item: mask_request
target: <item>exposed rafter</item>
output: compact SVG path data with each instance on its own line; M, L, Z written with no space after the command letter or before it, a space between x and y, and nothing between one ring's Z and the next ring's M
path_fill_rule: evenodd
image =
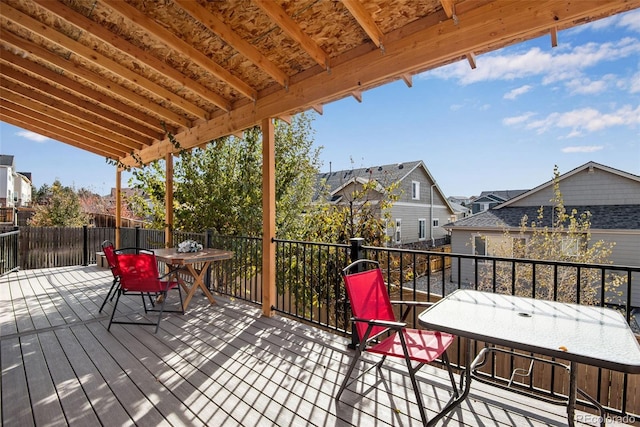
M74 11L62 3L48 0L34 0L38 5L77 27L81 31L83 31L95 38L109 44L135 61L146 65L154 69L168 78L196 93L220 108L228 112L231 108L229 101L195 81L189 78L170 67L164 62L156 58L129 42L116 35L88 18Z
M250 86L221 66L213 62L205 55L157 23L151 20L135 8L120 0L101 0L126 19L130 20L133 24L139 26L170 47L187 55L200 66L247 97L253 100L257 99L257 92Z
M174 0L178 4L194 18L203 24L241 54L247 58L277 81L283 87L288 87L289 79L287 75L249 43L236 34L232 29L205 8L192 0Z
M274 22L277 25L295 41L320 65L326 69L330 69L330 59L326 52L310 37L308 36L292 18L288 16L284 10L277 3L272 0L253 0L253 2L265 12Z
M384 35L363 5L359 0L344 0L342 2L376 46L382 48L384 51Z

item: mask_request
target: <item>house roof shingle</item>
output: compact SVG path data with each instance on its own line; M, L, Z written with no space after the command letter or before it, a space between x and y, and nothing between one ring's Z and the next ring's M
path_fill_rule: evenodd
M598 205L596 206L565 206L568 213L575 209L579 215L585 212L591 212L591 229L602 230L620 229L629 230L640 230L640 205ZM485 211L443 226L448 229L461 228L513 227L519 227L522 218L527 215L529 223L537 218L539 207L506 207ZM552 226L552 206L544 206L544 215L542 221L542 226Z

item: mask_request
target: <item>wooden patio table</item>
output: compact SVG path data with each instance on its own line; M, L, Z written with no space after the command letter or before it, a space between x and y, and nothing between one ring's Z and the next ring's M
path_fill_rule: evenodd
M217 249L206 249L196 252L179 252L174 248L160 249L153 250L158 261L165 262L180 284L187 294L183 302L183 309L186 311L188 305L198 288L200 288L212 304L216 303L214 297L204 283L204 278L207 271L212 262L225 260L233 258L234 252ZM190 285L179 277L179 273L185 273L193 277L193 283ZM201 268L196 268L194 264L202 264Z
M474 371L485 363L487 353L498 350L495 345L569 361L569 391L567 401L567 423L573 427L577 392L581 394L599 408L601 413L600 424L604 425L606 418L605 410L601 405L577 387L576 371L578 363L634 374L640 373L640 347L630 327L621 314L612 309L490 293L472 290L456 290L419 315L419 323L425 328L442 331L487 344L472 362L472 345L468 341L466 367L463 375L464 388L456 399L449 403L430 423L434 423L457 406L467 397ZM523 357L529 356L518 352Z

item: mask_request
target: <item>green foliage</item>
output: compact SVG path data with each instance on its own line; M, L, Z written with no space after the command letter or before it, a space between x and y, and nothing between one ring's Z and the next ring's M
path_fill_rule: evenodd
M386 225L390 219L390 208L399 197L397 180L389 178L388 182L378 182L365 176L355 178L340 191L341 200L336 203L329 203L326 192L311 208L309 212L305 217L306 223L305 239L312 241L320 241L336 243L348 243L350 238L359 237L364 238L367 245L378 246L383 246L389 238L385 233Z
M82 211L82 209L79 198L73 188L63 186L57 179L51 187L45 184L37 190L34 199L34 205L35 213L28 223L32 226L80 226L88 224L90 219L88 215Z
M243 138L225 137L213 141L202 148L182 152L174 167L174 228L191 231L213 229L219 234L256 236L262 234L262 136L260 128L256 127L245 131ZM300 214L310 203L313 192L314 177L318 171L318 150L312 150L313 141L310 117L302 113L293 118L291 126L278 121L275 126L276 196L276 224L278 237L299 239L304 224ZM157 161L134 173L130 182L131 186L141 189L149 198L148 202L140 198L133 204L135 213L152 219L154 227L162 227L164 223L165 170L163 161Z
M566 210L559 183L559 173L556 165L553 182L554 196L550 201L554 205L551 226L544 224L545 212L544 206L539 208L537 218L530 221L525 215L521 220L519 230L516 234L504 229L501 242L493 242L490 250L492 256L522 258L545 261L554 261L587 264L610 264L609 258L615 243L591 240L591 213L587 211L579 214L575 209L570 212ZM575 268L538 265L535 269L535 297L545 299L556 299L566 302L580 302L584 304L597 304L601 279L601 272L596 269L582 269L579 279ZM531 263L516 263L515 276L510 263L498 263L496 270L496 291L508 293L513 286L517 294L532 296L532 287L534 271ZM494 288L492 266L487 266L482 273L483 279L479 285L483 289L490 289ZM624 277L610 274L607 278L607 290L614 291L625 281Z

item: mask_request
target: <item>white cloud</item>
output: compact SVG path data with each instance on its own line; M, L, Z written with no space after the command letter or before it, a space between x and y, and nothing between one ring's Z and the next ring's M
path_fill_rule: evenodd
M562 113L555 112L550 114L545 118L524 123L526 129L534 130L539 134L545 133L553 128L570 130L567 137L572 137L579 136L584 133L596 132L604 129L616 126L627 126L631 127L640 125L640 106L633 108L632 106L626 105L613 112L607 113L603 113L593 108L587 108L579 109Z
M519 96L528 92L533 88L529 85L525 85L518 88L512 90L507 93L502 97L505 99L513 100L515 99Z
M640 93L640 71L630 78L630 93Z
M503 119L503 124L507 126L512 126L520 124L526 122L532 117L536 114L532 112L528 112L519 116L516 116Z
M30 131L20 131L15 134L26 139L28 139L37 142L45 142L50 139L49 138Z
M602 79L594 81L587 77L575 78L567 81L565 85L569 90L571 94L591 95L605 92L609 86L609 82L617 83L615 76L610 74L603 77Z
M568 146L570 147L566 147L561 150L564 153L590 153L602 150L605 147L601 146Z
M512 80L534 76L542 76L544 84L580 77L583 70L606 61L612 61L640 54L640 39L626 37L616 42L598 43L590 43L567 49L558 49L543 51L537 47L532 48L524 52L509 52L501 51L480 56L477 61L477 69L469 69L467 62L459 62L432 70L424 74L425 78L432 77L443 79L456 79L460 84L465 85L486 81Z
M626 29L634 31L640 33L640 10L634 10L634 11L624 14L620 18L617 24L618 27L625 27Z

